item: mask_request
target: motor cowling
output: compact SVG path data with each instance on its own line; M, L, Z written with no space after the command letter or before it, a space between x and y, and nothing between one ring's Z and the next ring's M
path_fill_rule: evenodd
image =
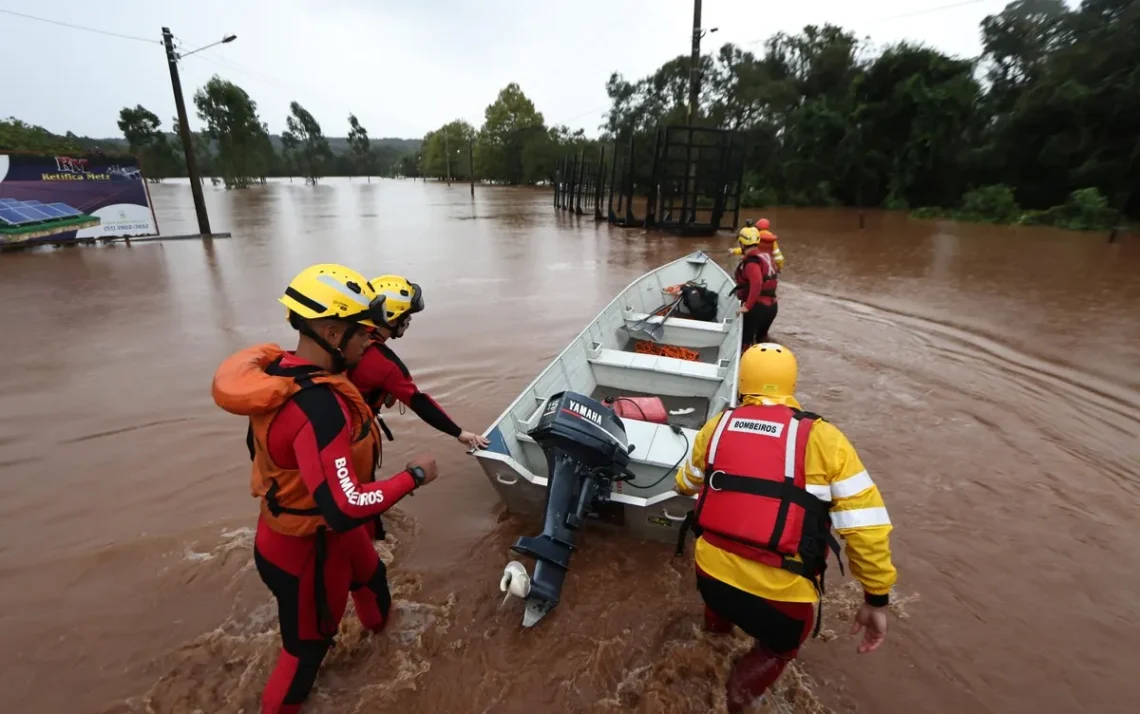
M614 479L627 473L630 449L623 424L611 408L582 394L567 391L550 396L537 425L527 432L546 454L548 469L548 478L543 532L538 537L520 537L512 548L515 552L535 558L536 566L530 582L524 626L531 626L557 605L571 554L575 546L574 532L581 528L593 507L607 499Z

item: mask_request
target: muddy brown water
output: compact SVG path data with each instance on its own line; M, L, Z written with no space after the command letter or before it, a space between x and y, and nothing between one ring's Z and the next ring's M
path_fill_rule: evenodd
M468 429L481 431L561 348L632 278L696 248L709 249L727 265L730 237L686 240L613 228L553 211L548 194L530 190L454 187L408 181L329 181L315 188L287 182L232 193L206 187L214 229L233 231L233 239L94 247L0 255L0 495L0 711L22 713L252 713L277 649L273 605L250 564L256 504L248 495L243 423L213 406L208 385L219 360L250 342L291 340L277 296L293 273L311 262L345 262L371 274L399 271L423 283L428 307L396 347L420 383ZM857 657L848 628L858 590L833 575L823 638L810 642L764 712L1134 712L1140 656L1140 526L1140 236L1109 245L1101 235L909 221L898 215L870 214L861 233L853 211L768 211L788 259L774 334L800 356L802 401L846 430L882 489L896 526L892 545L900 577L888 643L876 654ZM441 458L441 479L394 511L388 544L397 614L387 634L366 637L349 615L306 712L722 712L721 691L729 659L747 643L701 636L691 566L666 546L588 535L574 560L560 607L534 630L522 630L518 602L502 605L497 583L512 541L538 527L503 515L481 471L458 444L405 414L390 420L398 440L385 446L388 472L414 451L433 450ZM185 183L151 188L164 233L192 232L193 210Z

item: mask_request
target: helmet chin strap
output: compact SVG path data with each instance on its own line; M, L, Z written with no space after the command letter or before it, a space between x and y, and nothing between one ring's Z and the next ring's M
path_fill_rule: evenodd
M329 371L334 374L342 372L347 368L347 359L344 354L344 350L349 342L359 330L360 326L354 323L349 323L337 347L334 347L314 330L307 321L303 321L298 329L303 334L315 342L332 357L332 365Z

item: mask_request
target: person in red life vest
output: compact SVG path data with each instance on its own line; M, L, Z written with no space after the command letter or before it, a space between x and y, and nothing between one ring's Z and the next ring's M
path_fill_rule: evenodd
M261 502L253 552L258 574L277 600L282 649L262 695L262 714L297 714L307 697L340 623L351 591L356 613L366 628L379 632L388 620L391 599L385 570L363 525L438 475L435 459L427 454L412 459L401 472L383 481L374 481L381 439L367 403L343 371L360 358L369 342L368 331L375 328L378 300L374 290L360 274L337 264L311 265L295 277L279 300L287 307L289 324L300 333L297 348L291 353L272 343L245 348L225 360L214 375L212 392L215 403L226 411L249 418L247 442L252 462L251 491Z
M747 229L749 232L754 231L759 235L762 249L770 249L777 273L781 272L785 262L784 257L778 243L778 237L769 230L770 226L769 219L761 218L754 223L751 218L745 221L745 228L740 231L742 235ZM739 256L743 253L743 248L738 246L731 249L728 253ZM770 246L764 245L770 243Z
M735 662L726 685L729 714L741 712L772 685L813 629L818 633L820 621L813 612L821 594L828 550L840 554L831 527L844 537L848 565L864 590L864 602L856 615L852 633L864 632L857 653L874 652L886 639L888 596L898 577L890 555L889 534L893 528L881 495L845 434L821 417L802 410L794 395L798 369L794 354L782 345L768 343L751 346L741 357L739 373L741 404L711 418L696 435L691 455L675 475L675 490L686 495L700 494L682 529L677 552L682 553L687 530L696 531L695 560L698 590L705 604L705 629L713 633L730 633L735 625L754 638L754 647Z
M425 422L436 429L455 438L468 448L484 448L490 443L484 437L460 428L433 398L419 390L406 366L390 347L388 341L402 337L410 325L413 315L424 309L423 293L419 286L398 275L384 275L370 281L383 302L383 311L371 344L360 361L349 372L349 378L359 389L378 417L381 409L392 405L398 400L412 410ZM379 418L377 418L390 439L390 433Z
M742 345L746 348L753 344L767 340L768 331L777 314L778 308L776 293L778 285L778 277L770 249L761 239L760 231L753 227L742 229L737 237L743 256L735 271L734 277L736 284L734 292L741 301L740 312L743 316L742 335Z

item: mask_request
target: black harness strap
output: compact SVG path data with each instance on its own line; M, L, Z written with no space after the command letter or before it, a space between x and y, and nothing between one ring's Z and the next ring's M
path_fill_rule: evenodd
M317 610L317 625L318 635L328 642L330 646L335 646L334 637L337 631L338 623L334 623L328 600L324 577L328 554L328 548L326 530L324 526L317 527L315 542L314 599Z

